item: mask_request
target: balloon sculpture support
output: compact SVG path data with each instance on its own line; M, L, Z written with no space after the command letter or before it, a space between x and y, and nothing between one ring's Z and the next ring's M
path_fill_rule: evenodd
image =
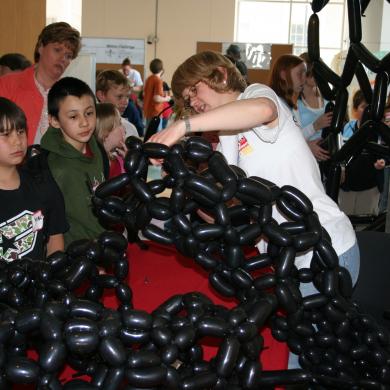
M135 309L132 304L132 291L125 281L128 273L127 240L116 232L105 232L95 241L82 240L71 243L66 253L56 252L45 261L17 260L11 263L1 262L0 291L0 389L10 389L12 384L29 383L40 389L102 389L106 390L125 389L257 389L289 384L305 384L314 388L381 389L390 387L390 335L351 301L352 283L349 273L338 264L338 258L307 197L291 186L279 187L259 177L247 177L239 168L232 166L202 138L194 137L172 148L131 138L127 139L128 153L125 160L125 173L100 185L95 192L93 203L100 218L111 224L124 224L128 230L141 230L147 238L165 244L174 244L179 252L192 258L209 273L210 284L221 295L236 298L237 305L231 309L213 303L208 297L196 292L173 296L150 313ZM269 324L275 339L286 342L291 350L298 355L302 370L263 371L259 359L263 346L260 329ZM167 174L163 179L144 182L149 158L163 158ZM269 241L268 252L247 258L242 247L253 245L262 234ZM73 379L64 384L59 381L59 374L65 365L71 366L78 375L89 375L92 381ZM207 337L217 339L217 354L207 362L203 357L202 340ZM297 253L314 250L310 268L297 270L294 261ZM105 289L113 289L120 303L117 310L105 308L101 301ZM319 293L306 297L301 296L299 284L313 282ZM279 224L271 217L273 204L287 217L287 222ZM172 222L170 232L153 225L153 219ZM195 216L198 210L206 212L214 219L214 223L203 222ZM172 188L171 197L155 197L167 188ZM273 266L273 273L262 274L257 271ZM31 351L35 352L37 360L30 358ZM98 272L98 267L105 268L107 273ZM205 162L208 168L200 171Z

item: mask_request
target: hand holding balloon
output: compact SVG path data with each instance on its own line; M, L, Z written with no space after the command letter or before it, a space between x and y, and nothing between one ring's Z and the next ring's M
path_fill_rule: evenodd
M325 161L329 159L330 157L328 151L327 151L320 146L320 144L323 140L321 138L320 140L316 140L308 142L309 147L311 150L315 158L320 161Z
M166 145L171 146L184 137L186 133L185 129L184 120L175 122L167 128L153 135L148 141L149 142L161 143Z
M319 117L317 119L313 124L314 129L317 131L330 126L332 119L332 112L328 112L323 114Z

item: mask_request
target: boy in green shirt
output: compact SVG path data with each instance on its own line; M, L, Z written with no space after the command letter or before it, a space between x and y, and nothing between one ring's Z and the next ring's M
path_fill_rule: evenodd
M97 237L104 229L100 224L93 212L91 202L91 196L94 189L105 180L104 169L104 159L100 148L93 134L96 126L96 101L93 92L85 82L72 77L65 77L56 82L50 90L48 96L48 110L50 127L43 137L41 143L42 148L48 151L48 164L52 174L63 194L65 202L65 210L70 229L65 235L65 247L75 240L87 238L92 239Z

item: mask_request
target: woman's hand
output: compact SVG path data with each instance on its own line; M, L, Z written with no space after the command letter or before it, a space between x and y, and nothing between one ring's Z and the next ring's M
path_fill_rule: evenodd
M147 142L151 142L160 143L169 146L171 146L179 141L185 134L185 128L184 121L179 121L175 122L165 129L153 135Z
M323 140L321 139L318 140L310 141L309 140L308 145L312 152L315 158L319 161L325 161L329 159L330 157L329 152L321 147L320 144Z
M314 130L318 131L319 130L330 126L332 119L333 114L332 112L328 112L323 114L319 117L317 119L313 124L313 126Z

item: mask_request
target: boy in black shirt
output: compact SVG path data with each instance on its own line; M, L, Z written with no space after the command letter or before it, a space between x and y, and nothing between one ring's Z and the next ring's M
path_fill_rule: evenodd
M36 176L29 171L20 166L25 157L27 149L26 117L22 110L15 104L8 99L0 97L0 258L9 262L26 256L33 259L42 260L45 256L64 249L63 233L69 229L65 217L63 197L56 184L48 172L42 172Z

